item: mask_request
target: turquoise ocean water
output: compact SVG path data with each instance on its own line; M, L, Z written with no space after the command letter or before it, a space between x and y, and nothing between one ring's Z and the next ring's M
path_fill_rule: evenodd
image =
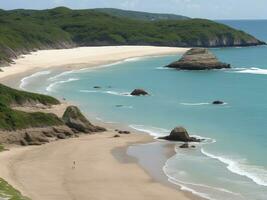
M232 64L233 69L227 70L205 71L200 72L178 71L162 67L178 59L180 55L128 59L122 62L104 66L100 69L86 69L66 72L58 71L43 71L22 79L21 87L27 90L46 93L60 98L64 97L80 106L84 112L90 113L91 117L97 118L110 123L122 123L138 130L142 130L155 136L167 135L171 129L178 125L186 127L191 134L206 138L206 143L198 144L196 150L186 150L176 149L177 154L168 160L163 169L170 181L185 189L208 199L229 200L267 200L267 100L267 46L259 46L259 47L211 49L222 61ZM227 24L248 32L267 42L267 21L222 21ZM152 95L147 97L132 97L128 94L135 88L144 88ZM220 106L215 106L210 103L215 100L223 100L227 104ZM101 89L94 89L94 86L101 86Z

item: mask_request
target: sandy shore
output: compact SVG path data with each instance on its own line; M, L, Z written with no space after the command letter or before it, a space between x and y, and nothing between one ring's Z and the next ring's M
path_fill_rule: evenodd
M171 187L166 184L166 178L164 181L156 180L148 173L138 165L138 161L126 153L127 147L131 144L144 143L154 141L149 135L135 133L128 135L123 135L118 138L112 138L116 134L113 127L106 125L109 129L106 133L94 135L85 135L79 138L75 138L51 143L42 146L34 147L12 147L10 151L0 153L0 176L6 180L25 195L29 197L33 200L59 200L57 199L72 200L76 199L83 200L121 200L128 199L138 200L175 199L184 200L195 199L197 198L180 191L175 187ZM134 57L181 53L185 52L187 49L181 48L147 47L136 46L134 47L125 46L121 47L87 47L63 50L56 50L38 51L17 60L15 65L4 68L4 72L0 72L0 81L16 87L15 83L23 76L28 75L34 72L50 68L78 68L101 65L118 61ZM65 103L61 105L45 111L55 113L61 117L68 103ZM32 108L28 108L24 111L38 111ZM75 160L75 167L73 163Z
M60 200L58 199L70 200L77 199L82 200L86 200L90 199L95 200L120 200L128 199L139 200L144 199L149 200L174 199L185 200L189 199L185 194L171 187L166 186L154 181L143 169L139 167L135 160L128 156L123 151L117 151L117 157L110 153L115 148L124 147L131 143L146 142L151 141L150 136L137 134L125 135L119 138L113 138L114 132L110 131L102 134L83 136L79 138L64 140L47 144L39 147L24 147L14 148L8 152L4 152L0 154L0 176L6 180L25 195L34 200ZM74 160L76 164L73 164Z
M70 49L48 50L43 50L39 51L26 55L22 56L16 60L15 59L15 64L9 65L11 66L0 68L4 71L0 73L0 82L5 83L9 85L14 85L16 81L20 78L33 74L35 72L44 70L50 68L74 69L78 69L86 67L93 67L115 62L127 59L136 57L153 56L173 54L181 54L188 50L188 48L165 47L143 46L110 46L106 47L82 47Z

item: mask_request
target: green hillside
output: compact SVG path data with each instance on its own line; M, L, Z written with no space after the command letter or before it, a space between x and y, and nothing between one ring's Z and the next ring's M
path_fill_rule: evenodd
M98 8L93 10L101 12L108 14L119 17L123 17L132 19L148 21L152 21L167 20L183 20L190 19L190 18L185 16L172 14L160 14L156 13L140 12L136 11L124 10L112 8Z
M223 46L246 46L263 44L252 36L224 25L212 21L200 19L146 21L130 19L125 17L119 17L94 10L73 10L63 7L53 9L40 11L34 10L16 10L8 11L0 10L0 63L4 64L9 63L12 59L21 54L29 52L36 49L63 48L78 46L124 45L145 45L168 46L181 46L185 47L198 46L212 47Z
M7 182L0 178L0 199L4 199L13 200L30 200L29 198L25 197L17 190L7 183Z
M39 103L46 105L52 105L59 104L59 101L55 98L44 95L42 95L16 90L0 84L0 130L7 130L9 131L21 129L33 127L42 127L58 125L62 125L63 123L56 115L52 114L48 114L39 112L33 113L28 113L20 111L13 110L11 107L12 105L19 106L27 105L32 104L30 105L35 105Z

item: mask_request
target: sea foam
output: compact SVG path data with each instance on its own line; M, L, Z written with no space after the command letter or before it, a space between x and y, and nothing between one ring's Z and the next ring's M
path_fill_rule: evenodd
M139 131L147 133L152 136L157 137L168 135L170 132L170 130L165 129L151 126L137 125L130 125L129 127L138 131Z
M227 158L209 153L202 148L201 151L203 154L213 159L215 159L227 165L227 169L232 172L239 175L244 176L250 179L257 184L261 186L267 186L267 169L266 171L263 167L246 164L241 162L242 161L237 161Z
M205 199L212 200L218 200L216 199L224 200L229 199L233 200L234 199L245 200L241 195L241 194L233 192L229 190L223 189L225 188L214 187L207 185L202 184L198 184L187 182L180 181L168 175L166 167L166 165L163 169L163 170L167 176L169 181L174 184L180 186L180 189L184 191L190 192L195 195L196 195ZM197 189L192 189L195 188ZM196 191L199 190L201 191Z
M168 178L169 182L170 182L181 187L180 189L186 191L190 192L205 199L212 200L245 200L241 194L236 192L231 191L227 189L219 187L209 185L200 183L195 183L182 180L179 179L181 178L176 177L178 173L180 175L185 175L189 174L187 172L179 173L180 172L176 170L178 169L171 168L171 164L169 167L169 162L170 162L177 159L176 157L172 157L167 161L163 167L163 171ZM176 147L176 153L179 155L183 155L180 150L178 151L179 147ZM189 158L188 157L187 153L185 153L185 157Z
M131 97L130 93L128 92L124 92L110 91L93 90L80 90L81 93L98 93L107 94L119 96L126 96Z
M69 74L74 73L75 70L70 70L72 71L66 71L61 73L49 78L48 80L51 81L55 80L61 77Z
M31 75L23 78L21 81L20 85L18 86L22 89L25 89L26 86L31 79L42 76L47 75L51 73L51 71L40 71L42 72L38 72Z
M206 102L202 103L201 102L199 103L187 103L181 102L183 103L179 103L182 105L189 106L197 106L208 105L211 104Z
M236 68L231 71L235 73L240 73L253 74L266 75L267 73L267 69L264 69L252 67L250 68Z
M81 68L81 69L65 71L61 73L49 78L48 80L54 80L70 74L79 73L83 71L94 71L95 69L99 69L108 67L117 65L127 62L133 62L147 58L145 57L132 57L134 58L130 58L119 61L106 64L90 67Z
M156 68L158 70L174 70L172 68L164 67L165 66L161 66Z
M77 81L80 79L76 78L70 78L66 80L57 81L52 83L47 87L46 86L46 91L51 92L52 92L54 87L60 84L66 83L69 82Z

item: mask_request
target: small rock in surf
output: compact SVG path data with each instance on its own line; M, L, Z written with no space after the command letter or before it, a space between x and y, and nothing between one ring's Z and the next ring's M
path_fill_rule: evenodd
M148 92L147 92L143 89L134 89L136 90L132 91L131 95L134 96L144 96L149 95Z
M179 147L181 148L189 148L189 144L188 143L184 143L184 144Z
M216 105L220 105L224 104L224 102L219 100L217 100L212 103L212 104Z
M171 141L189 142L199 142L203 141L200 139L198 139L194 137L190 137L186 129L182 127L177 127L175 128L171 131L170 135L164 137L160 137L159 139L163 139Z

